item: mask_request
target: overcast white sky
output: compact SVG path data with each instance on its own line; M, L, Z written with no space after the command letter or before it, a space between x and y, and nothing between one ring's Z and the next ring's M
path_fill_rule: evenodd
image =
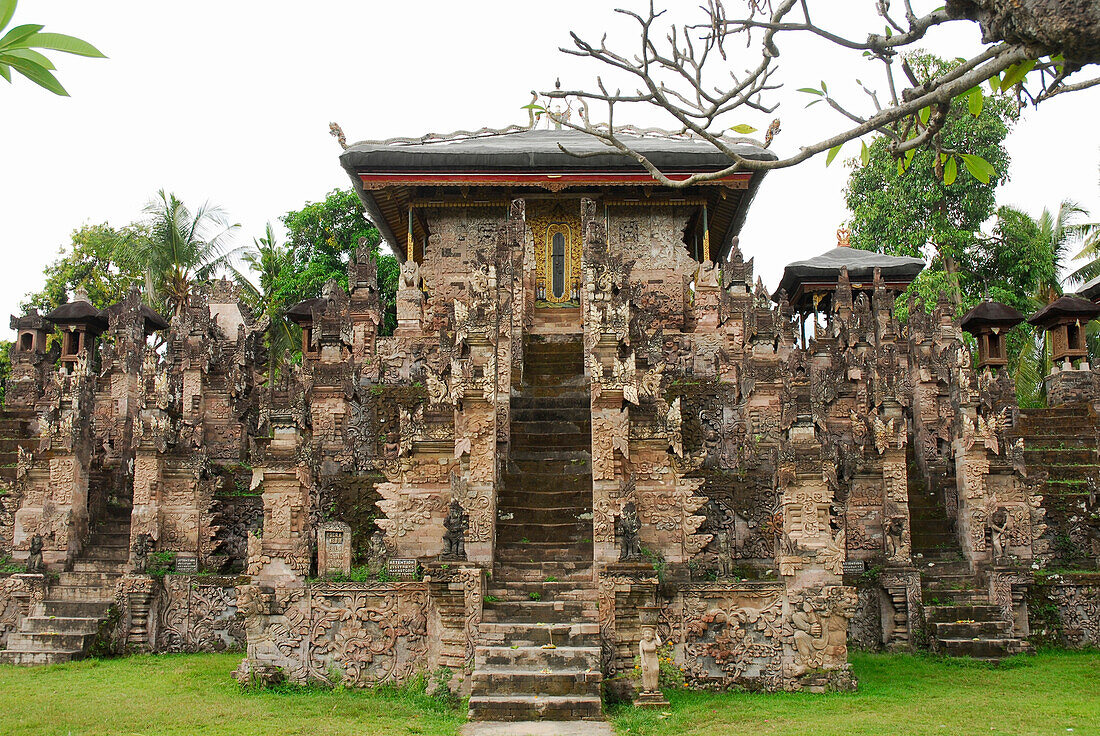
M143 205L162 186L193 205L207 199L222 205L239 224L242 243L262 234L265 222L349 182L338 165L339 146L328 133L329 120L341 123L350 141L524 122L531 88L547 89L560 74L564 87L588 85L601 69L558 53L572 28L594 39L609 24L623 44L634 36L611 13L619 5L638 7L643 0L555 0L551 2L422 0L418 2L238 0L172 2L144 0L22 0L13 22L45 23L46 30L72 34L96 44L110 58L100 61L55 54L59 77L73 97L59 98L17 77L13 86L0 82L0 254L0 315L16 312L20 299L41 284L43 268L81 224L106 221L119 226L138 218ZM1069 196L1100 216L1098 185L1100 89L1056 99L1025 115L1007 143L1012 158L1011 181L1000 189L998 199L1036 214ZM796 168L770 173L750 213L740 242L771 289L786 263L813 255L835 245L835 229L848 217L841 192L848 172L838 159L828 170L820 156ZM783 132L773 147L782 153L839 128L841 122L821 104L804 112L805 96L792 91L826 79L834 91L858 78L879 86L878 72L810 41L795 45L789 37L784 48ZM941 44L928 47L950 57L976 46L978 30L968 24ZM834 25L852 24L852 6L871 6L870 0L818 3L832 8ZM664 5L685 13L698 5L698 0L665 0ZM741 120L764 130L772 116L746 115ZM639 125L663 121L638 114Z

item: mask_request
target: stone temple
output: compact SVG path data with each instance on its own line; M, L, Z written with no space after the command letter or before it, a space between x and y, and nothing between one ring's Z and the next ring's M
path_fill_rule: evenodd
M288 313L302 329L303 361L266 384L265 322L251 314L229 281L207 283L169 323L143 305L137 292L102 312L78 296L52 313L11 318L17 335L1 428L0 550L30 570L0 578L0 661L35 665L83 657L96 642L119 651L246 650L236 676L242 681L334 681L369 687L447 668L476 720L599 718L602 682L633 673L640 640L654 630L692 688L820 691L855 688L847 647L915 648L995 660L1028 649L1034 600L1059 610L1065 644L1100 644L1100 585L1089 575L1045 575L1052 568L1095 569L1100 545L1097 498L1100 373L1087 364L1083 326L1100 312L1090 300L1065 296L1030 319L1051 333L1057 368L1047 379L1049 409L1020 410L1004 363L1004 332L1026 318L1001 304L983 303L960 321L946 300L899 323L893 305L924 264L823 243L821 256L788 265L777 292L768 294L737 239L764 174L742 172L690 189L663 188L631 160L571 131L530 131L352 145L340 157L369 214L402 262L395 334L380 335L383 311L373 257L352 257L345 289L335 282ZM728 161L703 142L682 137L640 134L632 143L673 178L723 169ZM741 144L742 155L765 159L770 151Z

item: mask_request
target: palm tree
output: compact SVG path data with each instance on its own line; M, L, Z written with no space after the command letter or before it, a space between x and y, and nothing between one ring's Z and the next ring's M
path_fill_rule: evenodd
M253 239L253 244L241 246L232 251L227 259L227 266L255 312L265 316L270 320L266 335L269 358L268 380L273 381L278 369L286 359L287 354L299 343L299 330L285 315L287 306L277 292L283 272L292 263L292 253L289 248L278 243L272 225L268 221L264 237ZM230 258L236 258L248 266L256 277L255 282L230 262Z
M119 243L120 259L135 263L144 272L147 298L154 303L163 303L171 315L175 315L186 305L195 283L211 279L217 269L225 265L224 242L239 225L229 225L221 208L206 202L193 212L173 194L161 190L144 208L148 236L133 243Z

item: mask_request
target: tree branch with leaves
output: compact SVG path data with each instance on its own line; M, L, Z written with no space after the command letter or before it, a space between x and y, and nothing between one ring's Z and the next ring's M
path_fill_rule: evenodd
M0 33L4 33L0 40L0 77L11 83L13 70L38 85L60 96L68 96L68 93L54 75L57 66L41 51L55 51L93 58L106 58L99 50L83 40L63 34L43 32L44 25L38 24L25 24L13 27L5 33L17 7L17 0L0 0Z
M972 108L981 108L987 95L1010 95L1018 105L1038 103L1067 92L1079 91L1100 83L1100 78L1078 81L1076 75L1100 61L1100 18L1069 33L1064 28L1100 16L1099 4L1052 0L1023 0L1017 3L953 2L918 14L909 0L899 8L889 0L871 2L883 28L844 32L816 23L813 12L827 6L813 0L740 0L741 18L727 12L728 0L710 0L675 22L651 0L647 11L615 10L637 24L637 48L623 51L609 46L606 35L596 44L572 32L573 47L561 49L564 53L593 61L636 84L634 92L613 91L599 75L593 89L555 89L541 93L545 98L567 102L565 111L533 102L528 108L562 126L592 135L638 162L664 186L681 188L725 177L737 171L760 171L791 167L823 152L831 163L844 145L873 133L886 137L891 155L907 167L918 149L933 149L936 175L945 182L962 166L984 181L993 173L989 164L975 153L946 146L942 132L952 100L965 96ZM747 158L736 147L741 140L727 133L751 134L757 130L734 118L749 112L772 114L779 107L774 95L783 86L777 75L782 46L793 37L809 35L859 56L879 73L881 90L859 81L866 101L856 107L830 92L826 81L800 90L812 98L808 105L826 102L846 124L838 133L799 146L798 151L770 160ZM674 122L671 132L704 139L731 159L727 168L673 181L631 145L628 128L615 124L619 110L638 106L659 109ZM926 79L918 78L905 59L937 31L960 23L981 24L985 48ZM996 5L1017 7L1021 26L1011 26L1007 10ZM780 127L778 119L771 124L766 142L746 141L767 147ZM594 104L606 107L606 122L596 122L592 114ZM1034 6L1065 6L1052 14ZM736 46L745 45L746 53L734 55ZM1049 31L1055 22L1061 34Z

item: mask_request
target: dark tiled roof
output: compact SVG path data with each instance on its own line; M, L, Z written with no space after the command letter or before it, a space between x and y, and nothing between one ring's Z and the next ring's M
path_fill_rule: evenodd
M979 304L966 313L960 321L960 328L975 335L977 329L984 326L993 327L1010 328L1024 321L1025 317L1019 311L1008 305L993 301L986 301Z
M140 308L141 315L144 319L144 330L147 334L164 329L168 329L169 323L159 314L143 303ZM121 310L121 302L106 307L101 313L104 319L108 319Z
M1077 291L1077 296L1094 301L1100 298L1100 275L1083 284Z
M887 255L850 247L836 247L813 258L788 264L784 269L782 278L773 298L777 298L781 289L789 295L793 294L799 285L808 282L835 282L839 279L841 267L846 267L851 282L871 281L876 268L880 269L884 280L894 282L911 282L925 266L925 262L918 258Z
M1062 318L1067 317L1086 322L1096 318L1100 313L1100 306L1087 300L1072 296L1062 296L1049 304L1030 317L1028 321L1031 325L1042 326L1048 326Z
M433 171L579 169L641 169L640 164L593 136L572 130L527 130L511 133L423 143L367 142L352 144L339 158L347 171L363 169L408 171L421 170ZM621 133L618 137L663 170L719 170L730 166L730 159L706 141L686 138L635 136ZM745 142L730 145L742 157L759 160L775 160L777 156L766 149ZM560 145L583 158L562 151Z
M102 330L107 328L107 321L100 311L93 306L90 302L82 300L74 300L74 301L63 304L45 315L46 320L60 326L79 324L84 324Z
M304 323L312 321L312 313L315 306L319 306L324 307L328 300L324 297L317 297L304 300L294 305L287 310L286 317L299 326Z

